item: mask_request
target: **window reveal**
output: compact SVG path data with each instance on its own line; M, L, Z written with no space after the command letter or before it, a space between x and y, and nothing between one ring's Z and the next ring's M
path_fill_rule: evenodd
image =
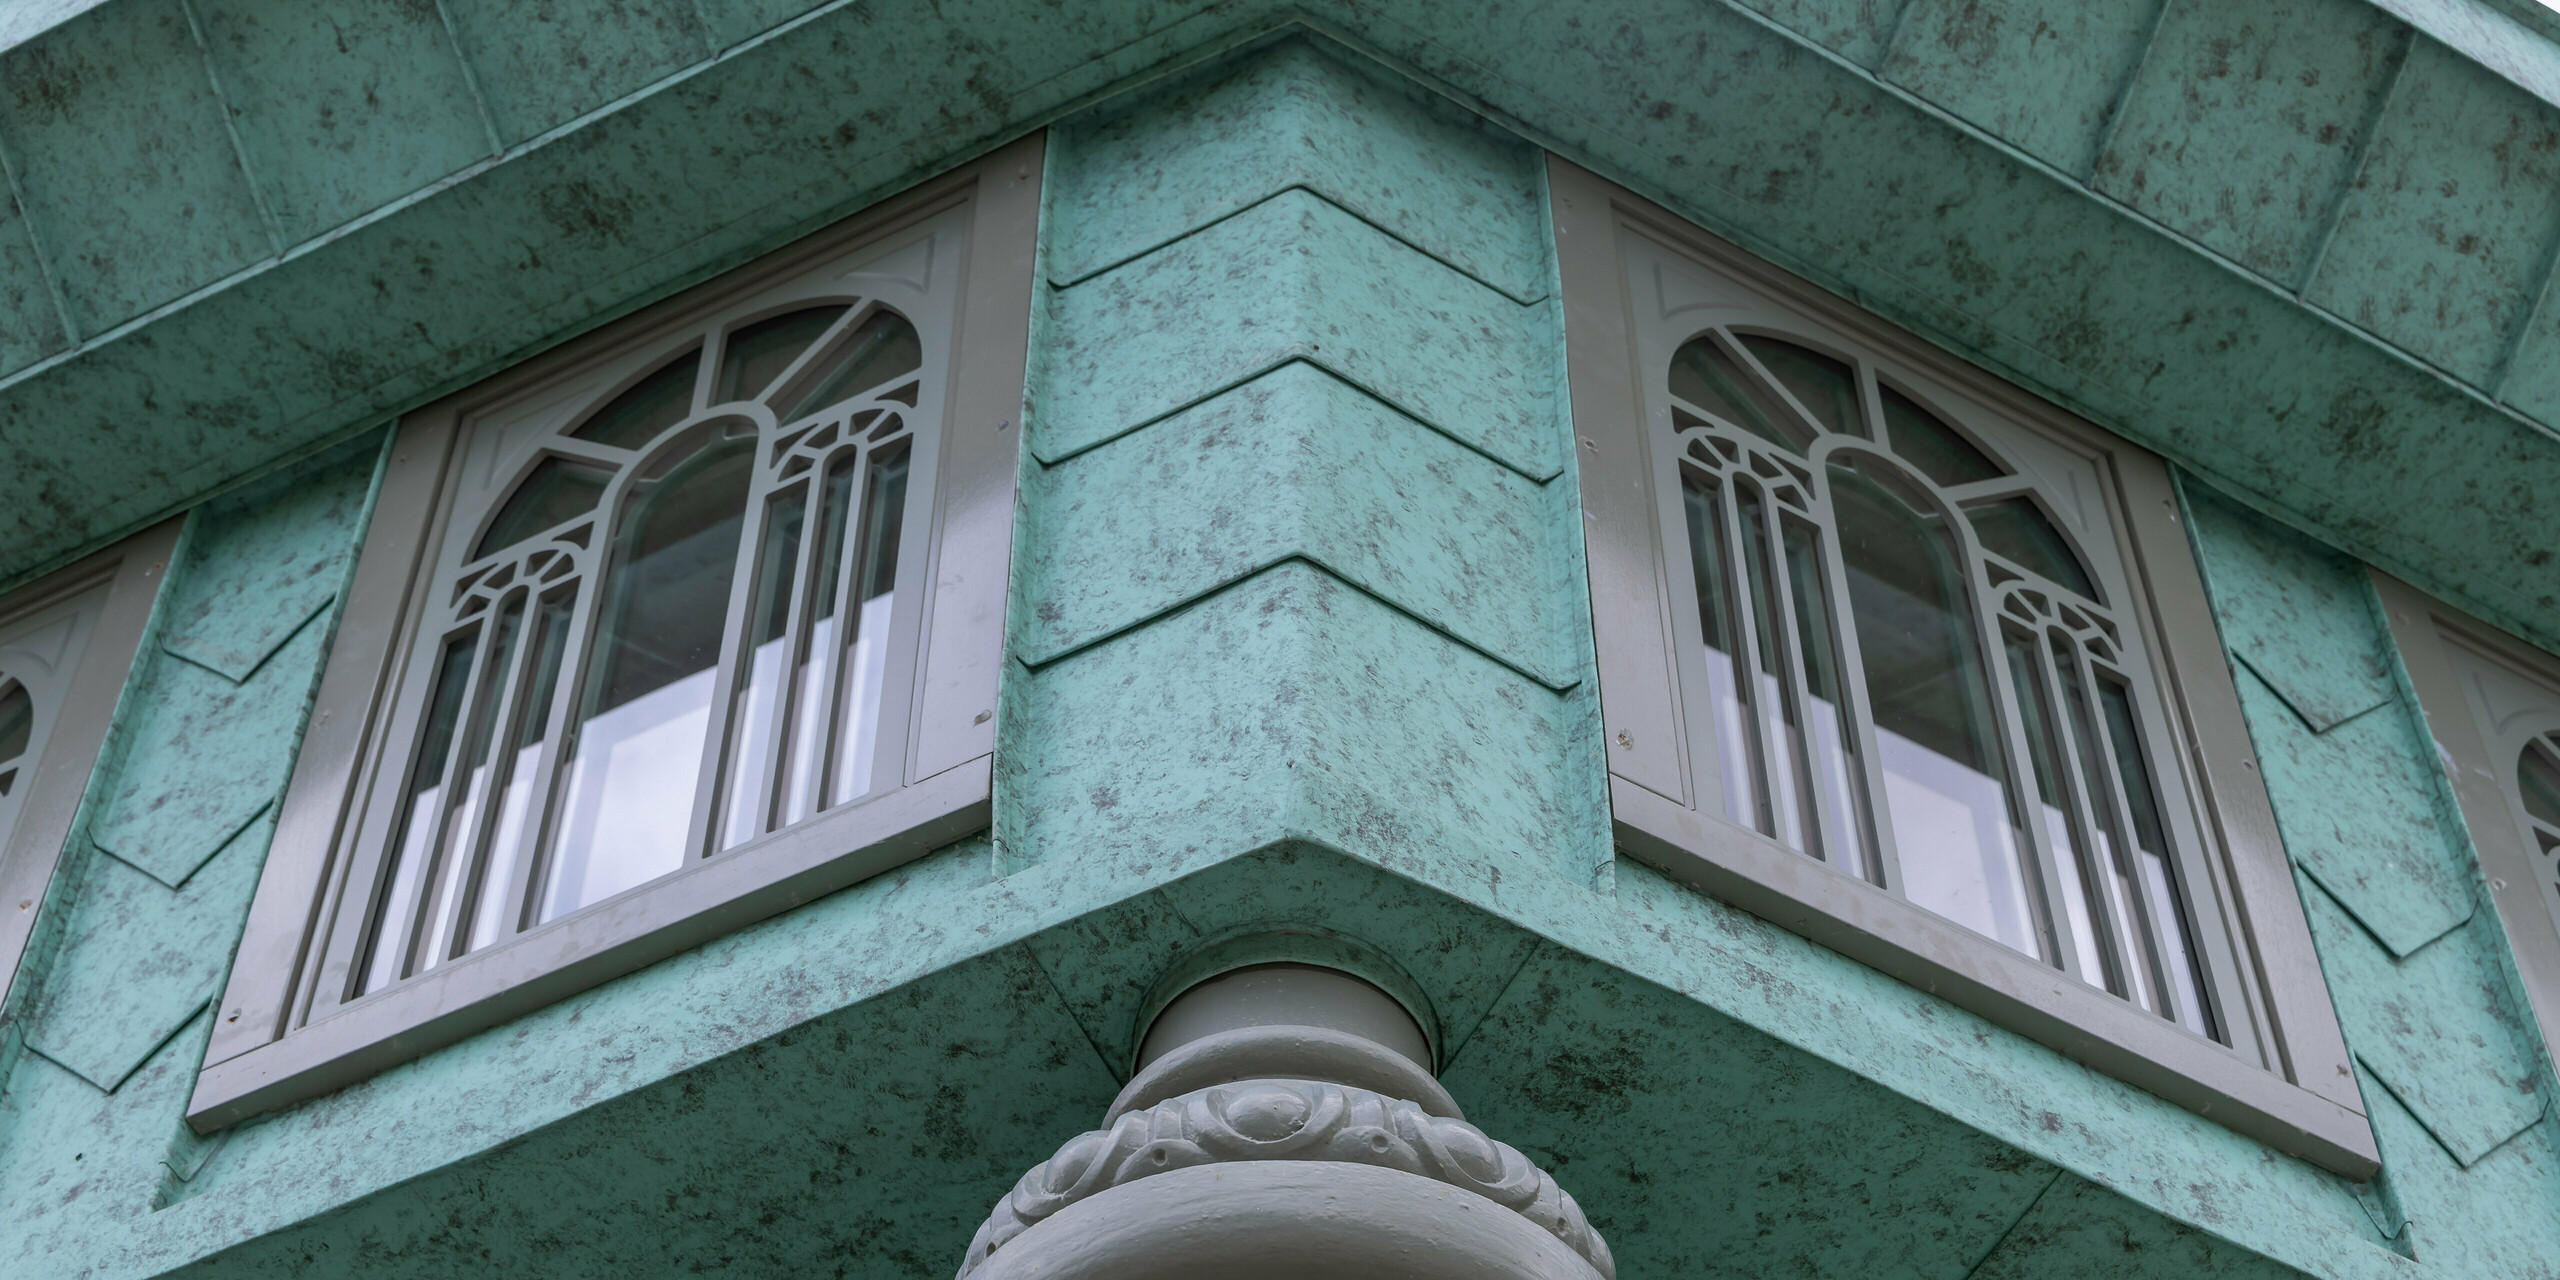
M385 858L350 996L371 992L866 795L875 789L885 667L923 341L900 314L854 301L807 307L731 328L712 364L695 344L544 438L538 458L494 510L429 625L438 647L390 854Z
M1711 708L1713 768L1726 817L2208 1037L2228 1040L2216 1017L2120 653L2122 625L2071 542L2037 504L2030 479L1911 398L1843 361L1775 336L1716 329L1682 344L1665 378Z

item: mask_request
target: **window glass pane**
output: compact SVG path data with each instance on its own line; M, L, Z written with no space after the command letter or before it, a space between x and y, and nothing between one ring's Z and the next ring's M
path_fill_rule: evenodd
M841 803L871 792L885 680L889 631L896 598L896 577L909 459L903 442L872 456L859 514L859 538L853 559L858 568L845 652L839 724L838 771L830 802Z
M666 475L635 485L605 584L542 919L549 920L682 867L710 715L712 694L755 450L751 440L710 439Z
M638 449L666 429L690 415L701 355L698 348L667 364L622 393L569 433L575 438L617 448Z
M2156 939L2148 921L2149 907L2124 832L2093 725L2087 689L2079 671L2075 652L2060 635L2048 637L2059 682L2064 719L2070 731L2097 826L2093 836L2101 869L2109 879L2101 888L2111 929L2126 948L2128 998L2157 1013L2160 1009Z
M537 791L540 756L548 734L575 595L563 591L542 602L532 642L529 685L517 711L511 749L500 757L499 802L465 951L486 947L519 924L506 916L506 904L522 868L523 851L536 845L541 814L530 802Z
M844 544L860 456L847 452L829 463L820 500L822 512L816 552L816 574L808 612L813 616L793 667L785 757L779 789L783 825L795 824L815 810L826 771L828 689L837 659L837 598L845 556Z
M2051 708L2033 639L2013 632L2004 632L2004 641L2011 677L2021 709L2032 769L2047 838L2056 855L2055 862L2070 945L2085 980L2123 996L2124 984L2104 947L2097 923L2104 918L2104 906L2093 897L2098 874L2081 840L2062 785L2063 771L2057 746Z
M1967 508L1967 515L1986 549L2092 601L2103 602L2089 575L2067 541L2033 500L2022 496Z
M769 829L769 813L761 799L766 778L773 768L772 752L777 739L776 720L783 709L783 675L788 656L788 618L807 502L807 485L801 484L770 500L749 611L750 645L733 697L727 791L723 803L721 849L730 848L759 836Z
M1857 736L1842 689L1828 577L1817 530L1800 520L1784 520L1784 541L1796 618L1797 642L1803 658L1808 696L1806 716L1814 792L1828 840L1830 858L1846 872L1864 879L1874 879L1868 831L1860 802L1862 770L1858 760Z
M1792 343L1760 335L1739 335L1739 340L1773 377L1777 378L1823 429L1848 435L1865 436L1854 370L1844 362Z
M2519 787L2523 802L2530 816L2539 821L2560 827L2560 770L2540 746L2529 746L2522 754L2519 766Z
M511 494L472 553L473 560L518 544L537 534L594 510L612 476L606 470L552 456L539 463Z
M1755 485L1735 484L1734 490L1741 522L1745 567L1761 675L1753 696L1766 722L1765 729L1779 756L1770 769L1773 829L1770 833L1789 846L1821 857L1822 851L1805 807L1813 791L1795 705L1787 690L1784 669L1789 660L1772 578L1769 523L1765 500Z
M1811 428L1799 420L1737 363L1710 334L1688 342L1673 356L1669 384L1672 395L1784 448L1800 453L1813 436Z
M415 954L414 972L430 969L456 952L464 904L476 897L472 876L484 808L491 793L491 749L498 736L497 723L526 607L523 595L512 597L500 612L464 729L462 790L449 811L442 842L435 891Z
M12 681L0 695L0 763L12 762L26 752L31 740L34 721L34 706L32 698L24 686Z
M1719 485L1703 473L1683 467L1682 474L1684 504L1689 536L1689 548L1706 659L1708 689L1717 738L1717 756L1728 820L1757 829L1762 826L1755 762L1757 753L1751 725L1747 685L1742 682L1732 593L1729 589Z
M474 631L447 641L438 662L417 751L410 766L401 815L390 849L391 866L386 869L369 957L360 985L365 993L383 988L403 975L402 951L415 911L442 809L442 783L464 698L478 635Z
M2174 999L2176 1019L2196 1034L2223 1039L2204 986L2206 973L2189 916L2188 892L2178 877L2160 811L2160 800L2143 746L2127 687L2101 672L2097 684L2132 822L2149 912L2159 934L2158 949Z
M721 403L752 398L765 391L782 372L849 309L842 304L809 308L762 320L733 331L724 345L721 371L712 402Z
M2028 955L2041 955L2022 846L1964 573L1946 517L1893 472L1862 459L1831 468L1832 492L1853 620L1875 723L1877 749L1905 897Z
M1936 483L1951 486L2007 475L2006 470L1946 424L1891 387L1878 386L1890 448Z
M916 330L902 315L883 309L864 320L832 350L794 381L807 389L775 397L777 407L787 401L792 407L777 412L780 420L786 423L921 369L923 348ZM905 402L914 404L911 392Z

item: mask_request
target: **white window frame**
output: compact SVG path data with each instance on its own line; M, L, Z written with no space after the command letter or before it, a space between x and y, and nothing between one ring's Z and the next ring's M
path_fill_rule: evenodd
M987 825L1029 317L1043 141L1037 134L706 284L654 305L403 419L239 954L187 1116L199 1133L327 1091L902 863ZM370 991L355 986L347 953L363 928L344 913L369 910L416 728L442 613L435 604L495 503L529 462L511 431L539 418L525 407L575 384L583 405L655 368L705 327L728 329L789 308L819 280L873 269L895 297L894 276L927 261L918 305L948 311L942 325L916 316L928 363L916 407L881 738L904 759L875 791L711 856L688 853L682 868ZM742 630L749 572L733 583L728 633ZM729 648L714 705L725 705L740 642L729 634ZM758 446L758 468L783 466L771 443ZM602 572L600 542L580 572ZM757 556L751 516L742 555ZM483 497L457 500L476 478Z
M1960 362L1566 161L1550 156L1550 190L1557 241L1615 837L1625 855L2281 1150L2358 1179L2378 1172L2379 1159L2178 510L2177 494L2161 459ZM1962 423L1965 408L2057 441L2093 461L2136 595L2120 611L2133 615L2147 655L2177 774L2156 779L2170 805L2193 798L2191 838L2210 873L2209 893L2190 888L2193 912L2213 911L2237 958L2229 987L2248 1012L2236 1047L2219 1044L1725 818L1693 762L1714 750L1712 732L1685 710L1674 562L1685 572L1687 549L1665 545L1682 514L1663 509L1629 265L1636 253L1666 253L1820 345L1858 354L1916 399Z
M2514 958L2523 992L2540 1028L2546 1055L2560 1052L2560 860L2538 854L2516 780L2521 753L2534 739L2560 734L2560 656L2535 648L2379 570L2369 570L2411 686L2417 695Z
M0 1020L39 993L17 984L35 928L109 732L184 522L175 518L0 596L0 683L21 679L34 697L36 718L28 749L13 765L18 775L0 806ZM31 650L20 642L36 632L48 632L68 621L70 630Z

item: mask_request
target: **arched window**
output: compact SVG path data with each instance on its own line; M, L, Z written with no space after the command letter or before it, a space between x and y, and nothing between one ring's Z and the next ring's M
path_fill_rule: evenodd
M917 326L880 298L847 293L709 327L514 446L515 485L455 512L455 527L477 532L431 601L421 644L433 644L405 785L353 989L371 992L868 795L876 786L885 656L898 598L898 555L917 406L940 399Z
M2129 658L2128 623L2084 554L2048 511L2044 483L1998 442L1972 434L1859 359L1760 327L1715 326L1681 341L1661 373L1671 463L1711 711L1711 779L1726 817L2204 1035L2226 1040L2157 784L2143 708L2148 672Z
M324 1090L870 877L987 828L992 810L996 697L1027 351L1042 141L1036 134L706 283L620 319L401 419L243 945L189 1117L218 1125Z

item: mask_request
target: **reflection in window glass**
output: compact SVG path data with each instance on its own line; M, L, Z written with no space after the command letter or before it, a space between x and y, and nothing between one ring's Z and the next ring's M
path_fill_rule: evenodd
M860 537L853 561L859 566L850 613L852 624L845 648L839 723L845 727L839 770L828 802L837 803L859 798L873 790L890 625L896 598L896 573L908 471L908 451L902 446L873 457L861 505Z
M755 450L750 442L709 438L665 477L636 484L603 593L602 617L574 746L542 919L552 919L682 867L709 723L713 688Z
M518 927L506 917L506 905L522 870L523 852L538 841L539 810L532 805L541 753L550 733L551 711L567 639L573 596L557 592L541 604L531 645L530 683L516 716L517 724L508 738L512 747L499 758L498 805L490 835L480 891L464 951L476 950L494 943L502 928Z
M758 396L849 309L841 304L803 309L744 326L732 333L724 346L720 376L713 399L716 404Z
M1734 617L1728 584L1719 488L1711 480L1684 466L1683 491L1692 568L1706 658L1707 681L1716 735L1726 816L1736 824L1760 829L1763 824L1755 764L1757 756L1733 623Z
M1878 387L1888 438L1893 452L1938 484L1949 487L2004 476L2007 471L1954 429L1891 387Z
M1740 335L1741 343L1797 400L1824 430L1855 436L1866 436L1856 385L1856 375L1848 364L1799 345L1760 335Z
M1876 876L1863 813L1856 727L1847 714L1839 660L1835 651L1833 609L1817 530L1802 521L1787 518L1783 523L1798 642L1802 647L1808 697L1806 715L1812 783L1819 807L1829 858L1851 875L1872 880Z
M393 841L361 990L370 993L405 975L401 951L407 941L442 814L443 780L478 641L475 631L447 640L438 662L418 750L411 768L398 829Z
M2016 497L1970 507L1966 513L1985 549L2092 601L2104 603L2076 552L2032 499Z
M749 613L751 647L733 695L732 734L720 848L731 848L765 833L771 814L762 801L764 785L772 770L778 718L784 709L783 685L792 579L797 568L808 490L803 484L770 500Z
M809 388L796 395L785 393L775 397L778 418L786 424L812 412L918 371L922 365L922 343L911 323L893 311L880 310L861 322L829 352L793 381ZM898 397L911 406L915 403L913 391ZM786 400L792 406L786 410L780 407Z
M2519 765L2519 789L2526 809L2534 819L2560 828L2560 769L2539 746L2529 746L2522 754Z
M694 350L658 369L605 405L568 434L575 438L622 449L639 449L690 415L701 358L700 350Z
M2096 923L2104 917L2104 908L2091 897L2098 879L2063 787L2064 771L2059 761L2051 706L2033 640L2023 635L2005 631L2004 644L2013 684L2019 699L2031 765L2047 840L2055 855L2054 860L2071 948L2084 978L2121 996L2126 993L2122 977L2106 952Z
M2161 1013L2160 964L2150 928L2151 901L2142 884L2135 854L2128 848L2091 717L2087 689L2072 649L2064 638L2056 634L2049 639L2073 745L2098 825L2093 835L2112 934L2127 943L2128 955L2125 970L2130 1000Z
M475 560L520 543L539 533L595 510L611 477L603 469L552 456L537 464L509 497L472 553Z
M0 694L0 766L13 765L26 751L31 741L34 723L34 706L32 698L24 686L11 680Z
M1814 433L1754 378L1710 335L1686 343L1673 357L1670 375L1670 393L1698 408L1721 417L1763 439L1800 454L1812 438Z
M1854 623L1875 724L1877 749L1906 898L2026 954L2041 956L2026 867L1970 605L1965 573L1944 515L1886 468L1863 460L1831 468L1833 502Z
M2189 915L2192 895L2180 884L2160 810L2160 802L2135 717L2128 688L2102 671L2096 679L2121 782L2130 808L2136 848L2142 863L2141 878L2149 905L2178 1021L2199 1035L2219 1038L2221 1031L2205 989L2205 970Z

